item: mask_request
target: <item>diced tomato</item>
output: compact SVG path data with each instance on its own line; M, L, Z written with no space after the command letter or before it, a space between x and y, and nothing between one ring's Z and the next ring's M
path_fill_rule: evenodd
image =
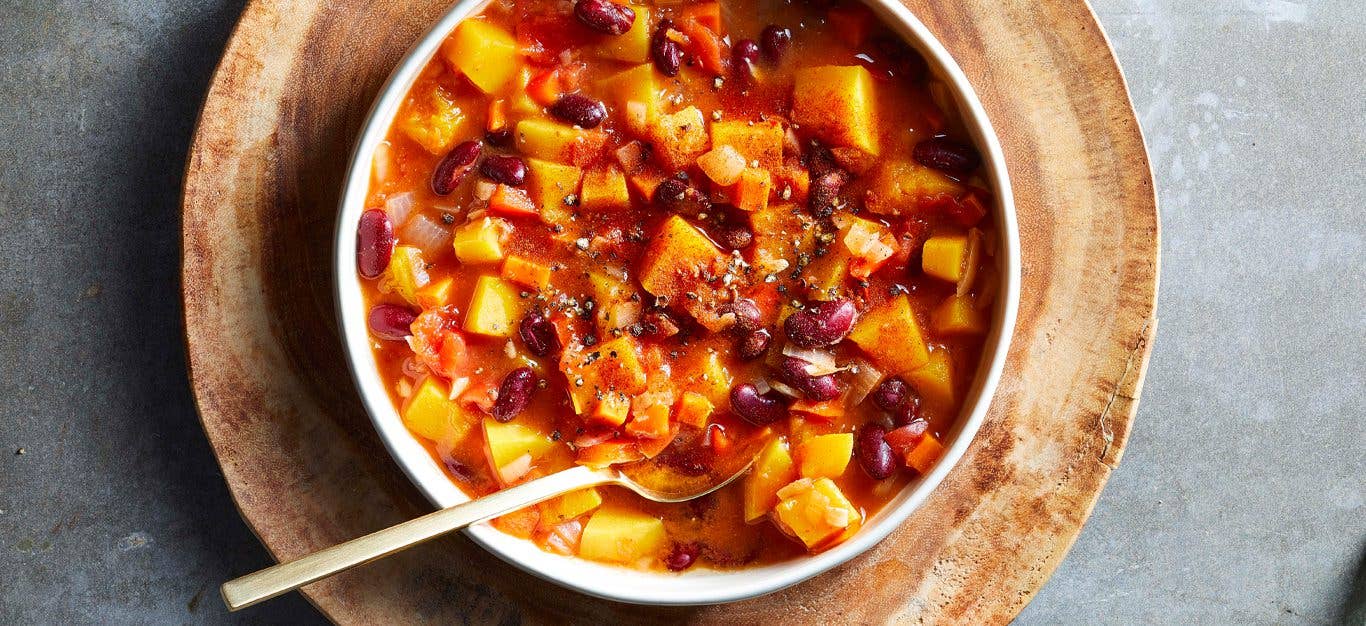
M708 440L708 444L712 449L715 454L720 455L729 450L732 444L731 438L727 433L724 427L719 424L710 424L707 432Z
M516 35L521 53L532 62L542 65L554 64L559 60L561 52L591 42L595 37L594 33L571 17L546 13L542 7L528 7L524 16L517 22Z
M543 106L550 106L558 99L563 92L560 83L559 69L557 68L534 75L527 84L526 91L532 100Z
M463 405L476 408L486 413L491 412L496 399L496 390L500 381L489 379L472 383L469 387L458 396L457 401Z
M409 345L420 362L435 374L451 379L459 377L465 373L469 359L468 351L463 337L458 330L455 309L448 306L440 308L427 310L420 314L410 327L413 334L409 339Z
M924 436L928 428L928 422L920 418L911 423L888 432L885 437L888 444L897 454L902 454L916 445Z
M719 75L724 75L727 70L729 51L719 35L714 31L694 19L685 18L677 21L676 26L688 39L685 50L698 59L705 69Z

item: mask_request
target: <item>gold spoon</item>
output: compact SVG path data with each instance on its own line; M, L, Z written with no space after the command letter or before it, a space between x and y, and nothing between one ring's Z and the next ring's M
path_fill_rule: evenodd
M762 441L755 437L744 447L720 459L704 475L690 476L649 461L599 469L577 466L399 524L230 581L222 585L221 593L228 608L233 611L270 599L326 577L381 558L436 537L522 508L562 494L593 486L613 484L622 486L649 500L667 503L681 502L700 497L723 487L742 475L753 465Z

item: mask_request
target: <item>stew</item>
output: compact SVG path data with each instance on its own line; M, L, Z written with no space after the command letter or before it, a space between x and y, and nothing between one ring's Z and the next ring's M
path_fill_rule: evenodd
M860 4L664 1L627 5L605 0L498 0L454 29L412 87L375 156L367 207L357 227L358 271L364 284L375 359L405 423L462 488L475 497L578 464L654 463L694 473L758 440L763 449L748 476L703 499L676 505L654 504L617 488L588 488L500 518L494 525L553 552L644 568L737 567L818 553L847 539L902 488L934 466L976 371L996 292L996 235L980 163L944 86L918 55Z

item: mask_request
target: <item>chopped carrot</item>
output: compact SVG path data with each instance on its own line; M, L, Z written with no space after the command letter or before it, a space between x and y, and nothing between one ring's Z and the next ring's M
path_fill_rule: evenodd
M630 410L630 400L619 394L608 394L596 401L590 414L586 417L587 421L611 428L619 427L625 422Z
M540 521L540 512L538 507L530 506L504 515L492 520L493 525L504 532L520 538L530 538Z
M537 206L523 190L499 183L489 199L489 211L496 214L512 216L539 216Z
M941 443L931 433L926 433L915 446L910 449L905 455L905 463L922 474L927 474L942 455L944 449Z
M577 452L576 460L580 464L596 468L606 467L614 464L631 462L642 459L643 455L634 441L616 440L610 440L590 446L579 448Z
M527 287L543 290L549 285L551 271L548 266L519 256L512 255L507 257L504 261L501 274L503 278Z
M550 106L555 103L563 92L563 88L560 78L560 69L556 68L533 76L528 83L526 89L532 100L543 106Z
M688 37L687 49L700 60L704 68L718 75L724 75L727 69L726 62L729 55L724 49L725 45L716 31L712 30L695 19L685 18L679 20L676 24L679 31Z
M845 409L843 403L837 400L819 401L820 402L803 399L793 403L790 407L791 411L803 413L808 416L818 418L824 421L832 423L845 414Z
M681 18L690 19L707 28L719 35L724 35L719 2L708 2L687 7L680 12Z

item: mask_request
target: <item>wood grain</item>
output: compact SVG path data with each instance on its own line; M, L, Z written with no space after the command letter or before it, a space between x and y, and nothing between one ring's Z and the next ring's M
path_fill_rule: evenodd
M1121 74L1090 9L1082 0L905 0L956 57L978 91L1003 141L1016 194L1023 247L1023 301L1006 372L980 435L958 467L907 523L869 553L802 585L753 601L714 607L655 609L592 600L535 579L485 553L459 535L308 587L305 596L338 623L660 620L774 622L1007 622L1030 600L1070 548L1127 442L1154 332L1159 249L1157 213L1147 156ZM330 241L345 159L369 105L388 71L447 3L425 0L375 4L359 0L257 0L248 5L212 82L189 159L183 203L183 283L190 370L202 421L242 516L276 558L289 559L431 510L387 454L364 414L344 364L330 293Z

